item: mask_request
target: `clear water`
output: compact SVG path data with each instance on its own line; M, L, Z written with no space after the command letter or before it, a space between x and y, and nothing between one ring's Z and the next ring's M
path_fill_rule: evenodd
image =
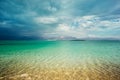
M31 80L52 80L56 80L56 78L59 80L74 80L72 79L79 80L77 79L84 80L119 80L120 78L119 74L120 72L120 41L1 41L0 44L0 79L5 80L9 80L9 78L16 78L11 80L27 80L27 78L31 78ZM36 74L40 76L36 79ZM28 77L28 74L33 75L30 77L29 75ZM24 76L26 76L27 74L27 77ZM67 76L66 74L67 72ZM69 74L69 78L68 76Z
M52 66L54 67L57 66L69 67L74 65L74 66L79 64L83 64L89 62L98 61L98 60L115 63L115 64L119 64L120 62L120 41L4 41L0 43L0 57L4 59L14 59L28 63L30 62L32 64L42 64L47 63L49 67Z

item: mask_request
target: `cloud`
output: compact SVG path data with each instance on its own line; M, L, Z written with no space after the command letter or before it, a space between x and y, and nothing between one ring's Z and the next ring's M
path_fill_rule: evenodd
M90 34L89 36L88 34L88 39L89 39L102 40L102 39L111 40L120 40L120 37L118 36L112 36L108 35L110 36L98 35Z
M71 30L69 25L65 24L59 24L57 28L58 31L62 31L69 32Z
M80 38L85 38L86 36L86 31L81 28L82 29L74 28L74 26L64 23L60 23L62 24L58 24L58 26L51 32L53 33L46 33L48 34L45 33L44 37L53 37L59 39L63 38L61 39L66 39L69 38L67 39L71 38L69 37L77 39Z
M86 16L73 18L71 21L71 23L61 22L63 23L58 24L58 25L55 29L54 28L52 32L54 32L54 34L50 34L50 32L46 35L49 36L59 38L73 37L77 39L84 38L103 38L107 37L105 38L111 38L109 37L114 38L119 37L119 35L116 35L116 37L112 36L115 34L111 33L112 30L113 32L117 29L118 30L120 30L120 25L119 27L120 23L119 18L108 20L102 20L100 16L94 15L88 15Z
M0 25L6 25L8 23L5 21L1 22L0 21Z
M44 24L50 24L57 23L58 19L54 17L36 17L34 20L36 23L41 24L39 23Z
M104 30L108 31L106 30L112 30L116 28L120 28L119 24L120 26L120 18L106 20L102 20L101 17L97 16L90 15L92 16L86 16L80 17L74 20L73 24L74 26L80 27L84 27L85 29L89 31L89 30L92 31L106 31ZM74 24L78 24L76 25L74 25Z
M17 35L13 34L9 34L11 35L20 37L23 36L36 37L52 38L58 39L60 38L65 39L69 37L70 38L85 38L89 37L94 38L98 38L98 36L102 38L102 36L107 37L105 38L117 36L115 37L120 37L120 4L120 0L88 0L72 0L74 1L68 0L28 0L30 1L24 0L23 1L17 0L11 0L13 1L5 0L1 0L0 3L0 28L1 32L3 29L3 28L7 30L4 31L11 31L11 33L12 33L15 31ZM3 32L2 31L1 36Z
M57 8L55 7L48 6L50 7L46 8L50 11L54 12L57 11Z

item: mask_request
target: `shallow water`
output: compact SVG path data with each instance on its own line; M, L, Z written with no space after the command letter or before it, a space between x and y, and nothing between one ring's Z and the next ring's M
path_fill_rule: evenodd
M119 74L120 76L120 41L1 41L0 44L0 79L3 80L7 79L8 80L56 80L118 80L120 79Z

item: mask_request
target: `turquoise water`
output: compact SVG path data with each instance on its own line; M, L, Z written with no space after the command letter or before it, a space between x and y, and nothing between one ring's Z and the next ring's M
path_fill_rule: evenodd
M120 41L1 41L0 44L0 56L1 60L14 60L19 61L22 63L26 64L30 64L34 66L41 66L46 67L47 64L47 67L71 67L80 65L84 65L88 63L101 63L99 62L113 63L119 65L120 63Z

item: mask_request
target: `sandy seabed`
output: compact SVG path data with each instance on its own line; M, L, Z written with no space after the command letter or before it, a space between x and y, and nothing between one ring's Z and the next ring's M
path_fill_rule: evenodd
M60 66L56 67L49 67L49 65L39 66L28 64L22 63L18 61L12 60L6 60L8 61L1 59L0 62L0 80L120 80L120 65L111 63L109 62L104 62L102 61L90 63L86 63L84 64L71 67L58 67Z

